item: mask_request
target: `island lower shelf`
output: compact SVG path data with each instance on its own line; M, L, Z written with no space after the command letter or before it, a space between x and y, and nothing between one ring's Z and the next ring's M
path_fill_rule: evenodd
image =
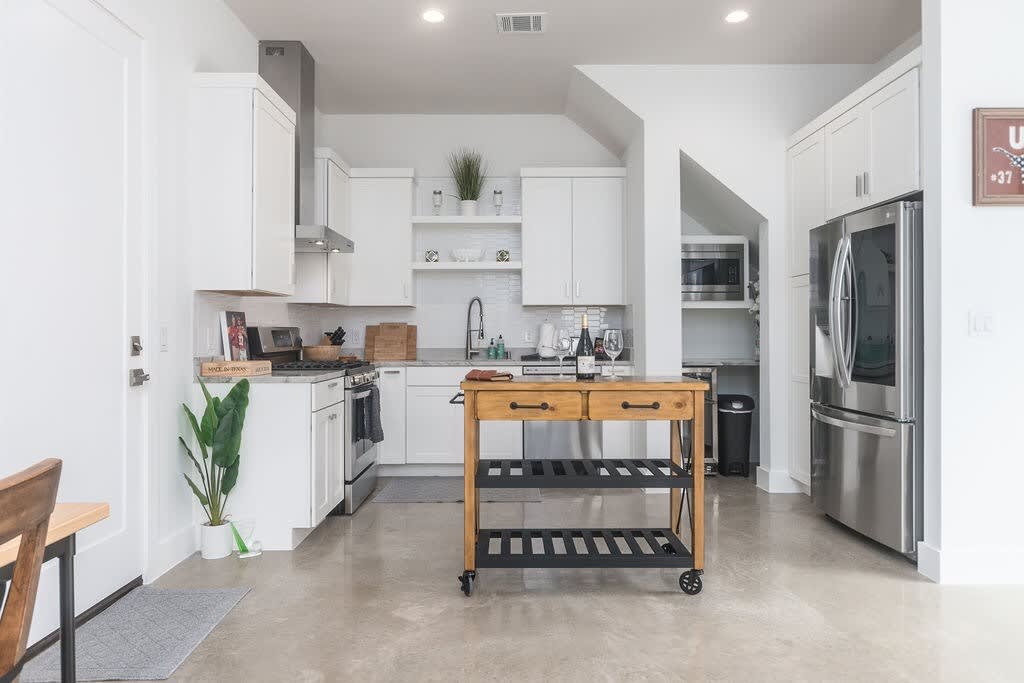
M477 533L476 552L477 567L500 568L690 568L694 566L693 556L671 529L648 528L630 529L601 528L597 529L482 529Z
M498 488L693 488L693 477L680 466L667 459L642 459L613 458L609 459L525 459L480 460L475 481L477 487Z

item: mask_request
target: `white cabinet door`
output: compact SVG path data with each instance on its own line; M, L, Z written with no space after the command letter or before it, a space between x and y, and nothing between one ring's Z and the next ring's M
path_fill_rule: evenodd
M378 463L383 464L406 464L406 368L381 368L378 386L379 386L381 401L381 418L384 440L379 446Z
M347 305L360 306L412 305L411 270L412 240L412 178L351 178L351 238L355 243L356 256L352 257Z
M569 178L528 178L522 178L522 243L523 259L522 282L522 304L527 305L563 305L572 303L571 291L573 252L573 180Z
M810 485L810 429L809 396L809 274L791 279L789 296L790 326L794 336L794 341L790 348L789 417L789 469L791 477L806 485Z
M463 463L463 406L448 403L458 390L457 386L428 387L424 386L410 386L407 390L406 414L407 418L406 462L410 464L424 464Z
M863 175L867 168L867 122L863 107L857 107L828 124L825 129L826 161L826 218L830 219L849 213L868 204L863 191Z
M919 95L918 72L915 68L868 99L863 105L867 121L868 162L864 170L868 172L865 178L865 193L872 205L913 192L920 189L919 108Z
M325 160L327 175L327 225L336 232L350 238L351 210L351 190L349 175L331 160ZM353 258L352 254L331 254L327 255L326 303L343 305L349 302L349 281Z
M625 305L623 267L624 262L623 221L624 178L572 178L572 281L573 303L577 305Z
M823 128L791 148L788 153L788 182L790 275L801 275L809 272L809 231L825 223L825 199L826 195L825 182L826 169L825 154L825 133Z
M330 484L329 480L330 458L330 445L332 426L330 417L333 413L331 409L325 409L312 413L312 427L313 433L311 453L312 459L312 467L311 526L314 526L325 518L330 509Z
M339 403L320 412L329 412L328 421L329 425L328 438L328 492L327 509L324 516L344 500L345 488L344 459L344 422L345 418L344 403Z
M253 290L285 294L292 294L294 287L295 258L294 243L295 221L294 203L295 199L294 155L295 151L294 126L261 92L253 91L253 149L252 282Z

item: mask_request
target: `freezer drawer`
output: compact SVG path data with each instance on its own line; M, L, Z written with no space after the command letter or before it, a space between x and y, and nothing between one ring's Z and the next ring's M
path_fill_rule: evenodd
M811 451L812 457L811 492L813 501L818 510L857 531L905 554L914 554L918 537L915 482L915 427L913 423L902 423L865 416L820 406L811 406Z

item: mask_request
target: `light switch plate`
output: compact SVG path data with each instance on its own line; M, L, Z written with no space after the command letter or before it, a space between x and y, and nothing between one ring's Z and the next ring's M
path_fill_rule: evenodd
M161 352L167 352L169 349L169 332L168 327L162 325L159 329L159 344Z
M995 317L993 313L989 311L973 310L969 312L969 336L976 337L986 337L995 334Z

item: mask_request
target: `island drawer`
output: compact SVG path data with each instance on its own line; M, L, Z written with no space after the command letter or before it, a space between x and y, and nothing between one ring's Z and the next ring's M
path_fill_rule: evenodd
M578 420L582 418L582 396L579 392L557 391L548 392L542 391L479 391L477 395L477 418L483 420Z
M683 392L650 391L629 391L625 392L595 391L589 395L589 417L593 420L688 420L693 418L693 407L691 394Z

